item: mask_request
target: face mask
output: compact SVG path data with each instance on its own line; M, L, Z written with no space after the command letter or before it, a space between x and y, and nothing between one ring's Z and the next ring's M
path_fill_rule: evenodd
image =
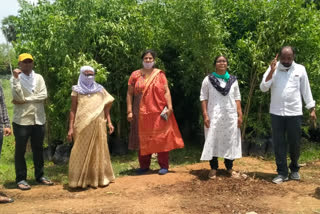
M150 62L150 63L143 62L143 66L145 69L149 69L153 68L154 64L154 62Z
M84 85L89 86L93 84L94 80L94 76L93 75L87 76L83 75L82 81Z
M279 65L279 70L282 71L288 71L290 69L292 64L290 66L286 66L281 63L279 63L278 67ZM286 63L286 65L287 65L287 64Z
M290 68L292 64L293 63L290 64L286 63L284 64L280 63L285 67Z

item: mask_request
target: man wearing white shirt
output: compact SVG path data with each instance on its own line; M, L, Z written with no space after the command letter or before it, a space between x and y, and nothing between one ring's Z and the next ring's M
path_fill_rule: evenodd
M36 181L45 185L51 185L53 184L49 179L45 178L43 170L44 166L43 153L43 144L45 133L45 125L46 119L45 115L44 102L47 97L47 89L43 77L33 71L33 57L27 53L20 54L18 60L20 69L14 69L11 81L14 108L13 123L13 130L16 142L15 151L15 166L17 187L22 190L28 190L32 187L26 182L27 174L27 170L25 158L26 147L29 137L31 143Z
M294 62L295 53L291 46L284 46L280 52L280 62L277 62L278 54L274 60L271 63L264 75L260 87L261 91L266 92L271 88L271 99L270 108L272 131L272 136L278 175L271 181L277 184L287 181L289 178L293 180L300 180L298 159L299 161L300 151L301 125L303 112L302 111L302 97L306 105L304 106L310 110L310 116L312 120L316 120L315 106L315 102L313 99L309 82L305 67ZM287 163L287 144L289 144L289 150L291 162L289 166L290 170L290 175L289 175Z

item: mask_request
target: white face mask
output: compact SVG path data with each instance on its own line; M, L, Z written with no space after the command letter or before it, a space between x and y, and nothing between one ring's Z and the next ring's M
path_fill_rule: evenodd
M150 62L150 63L143 62L143 66L145 69L149 69L153 68L154 64L154 62Z
M94 82L94 76L93 75L87 76L83 74L82 75L81 80L82 84L83 84L87 86L91 86Z

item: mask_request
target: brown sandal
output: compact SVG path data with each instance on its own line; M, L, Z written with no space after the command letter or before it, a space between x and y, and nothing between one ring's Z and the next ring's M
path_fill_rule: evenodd
M4 204L5 203L11 203L15 201L13 199L6 196L0 196L0 203Z

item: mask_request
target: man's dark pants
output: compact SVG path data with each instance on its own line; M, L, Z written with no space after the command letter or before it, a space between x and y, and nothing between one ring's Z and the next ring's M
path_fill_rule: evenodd
M38 182L43 175L44 162L43 155L43 144L45 132L45 125L20 125L13 122L13 130L15 138L16 143L15 150L15 161L16 181L17 183L22 180L26 180L27 176L27 168L25 158L26 146L29 138L30 138L31 146L33 154L33 160L35 171L35 177Z
M302 121L302 116L280 116L272 114L271 113L272 133L272 137L277 167L277 171L279 175L288 176L287 155L287 149L289 144L289 151L291 162L289 166L291 172L298 172L300 168L298 162L300 154L301 125Z

